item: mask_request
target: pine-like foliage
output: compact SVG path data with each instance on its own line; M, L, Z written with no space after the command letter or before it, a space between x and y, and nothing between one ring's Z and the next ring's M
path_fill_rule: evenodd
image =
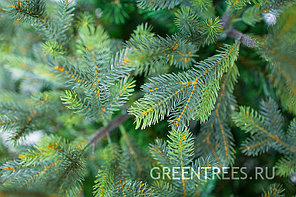
M188 125L188 121L195 118L204 122L214 107L214 103L216 99L220 81L224 73L228 71L228 69L232 67L238 54L238 45L235 44L231 46L226 46L218 52L218 54L194 65L193 68L187 71L176 74L167 74L151 78L149 83L145 84L142 89L146 93L144 97L140 99L130 109L130 113L136 116L136 121L137 127L145 128L145 127L156 123L160 120L163 120L166 115L170 115L170 125L181 127Z
M282 188L282 186L277 184L272 184L274 185L270 185L267 191L266 190L262 196L265 197L284 197L283 192L285 191Z
M184 69L190 67L194 61L195 54L197 50L193 43L189 42L181 37L177 35L165 38L159 37L153 37L153 34L149 32L149 29L144 29L144 32L147 31L148 35L144 34L139 36L136 32L127 44L131 46L132 50L128 56L131 62L135 64L136 69L135 74L139 75L145 73L143 74L150 75L155 73L159 73L166 70L170 66L174 65L178 68ZM143 32L141 30L141 35Z
M31 24L38 30L44 34L47 38L51 40L56 41L63 43L66 38L65 32L70 28L67 26L71 25L74 7L75 4L70 0L58 1L58 7L54 22L47 16L45 5L45 0L31 0L25 1L13 0L10 5L9 10L10 15L18 21L23 21L27 23Z
M43 1L22 2L18 1L13 1L9 13L19 20L24 20L36 27L49 39L44 46L44 51L47 61L59 76L63 77L70 86L77 88L83 95L83 101L78 96L78 92L74 91L66 92L66 96L61 99L70 106L68 107L85 114L90 118L107 118L115 110L125 102L132 91L133 86L133 82L126 77L132 69L130 64L128 64L128 60L123 57L129 52L126 50L115 53L111 53L111 42L101 26L95 27L91 17L84 15L79 18L77 46L78 59L75 61L66 56L67 52L67 48L62 44L66 35L65 34L71 24L71 19L73 8L68 6L75 4L70 1L59 1L58 5L57 16L58 20L54 20L56 23L50 21L45 14L45 7ZM54 33L49 33L40 26L40 17L50 22L43 22L46 28L50 26L54 29ZM24 15L15 14L15 12L19 12ZM58 36L52 37L53 34Z
M231 11L240 10L249 6L249 5L256 6L259 13L259 11L267 12L271 10L280 9L284 7L295 3L295 1L291 0L286 1L284 0L265 0L261 1L253 0L244 0L240 1L234 0L229 0L227 3L229 4Z
M137 4L139 8L149 8L154 10L163 9L165 8L170 9L175 7L180 4L181 4L182 1L178 0L171 0L173 1L167 0L156 0L158 1L150 0L137 0Z
M96 10L97 14L98 17L102 17L105 20L110 22L114 22L116 24L121 24L125 22L125 20L129 19L130 17L130 13L135 10L135 2L131 0L120 0L114 1L104 0L100 0L95 2L98 4L99 8L100 9Z
M295 195L296 151L296 72L295 61L296 23L295 0L112 0L61 0L55 1L33 0L0 0L0 196L110 196L119 197L134 196L185 197L223 195L271 196ZM213 168L248 166L248 174L258 165L268 161L269 167L276 166L276 185L261 179L257 183L245 180L236 185L233 180L225 181L217 178L228 173L222 170L216 177ZM258 110L241 105L256 106L257 100L270 97L266 101L262 101Z
M296 130L295 129L296 123L295 119L291 122L287 132L284 131L283 124L284 120L278 108L278 106L273 100L269 99L270 100L261 102L259 113L249 107L240 107L240 112L233 113L233 119L238 127L239 127L252 135L242 144L242 149L245 154L255 156L267 152L270 148L280 152L286 156L281 159L276 165L278 169L277 173L280 175L287 176L296 171L296 167L295 162L296 143L295 134Z
M209 158L205 157L207 159L194 159L194 140L191 133L188 129L180 130L176 130L173 128L169 135L169 139L166 143L158 139L156 140L156 144L151 146L151 151L152 157L156 160L158 165L162 167L162 172L167 168L169 169L178 168L177 172L173 174L173 173L169 176L174 176L173 181L169 178L167 180L156 181L158 196L168 195L165 193L170 192L170 196L194 196L201 185L202 184L212 177L212 168L216 166L216 163ZM187 168L189 170L186 172Z
M182 36L184 36L188 37L190 41L201 46L209 45L215 43L223 31L223 26L222 22L219 18L219 17L210 16L204 17L204 16L200 14L199 9L194 9L187 7L185 7L180 9L175 13L176 17L175 22Z
M58 99L57 100L58 93L52 94L43 94L36 96L31 99L22 100L22 102L18 97L17 99L18 95L9 93L2 92L2 98L0 104L0 119L1 117L0 127L2 131L7 133L8 140L15 144L26 140L26 136L32 132L42 128L46 125L50 125L50 120L54 118L58 113L62 106ZM56 106L56 108L51 108L52 104ZM22 105L19 105L21 101Z
M270 72L274 85L281 100L283 107L296 114L295 104L296 102L296 85L295 81L296 77L295 58L295 43L296 21L295 7L291 7L284 12L278 20L276 24L272 29L270 34L267 37L265 41L261 43L260 52L264 58L268 61L268 68Z
M98 175L94 189L95 196L167 196L192 196L196 194L198 188L201 188L202 184L212 177L212 167L216 166L215 162L209 158L205 159L194 159L194 140L191 133L188 129L180 130L173 130L169 134L169 139L165 142L159 139L150 147L151 160L152 158L156 164L154 168L158 169L155 176L159 176L168 168L167 177L161 177L161 179L154 180L150 178L151 185L140 181L132 181L131 177L127 176L129 173L125 172L131 169L127 166L129 162L121 162L122 160L126 161L130 160L125 156L124 149L122 154L119 147L113 144L109 144L105 151L108 151L108 158L103 168L99 170ZM130 145L129 138L124 134L123 139L128 147L128 152L132 154L134 158L134 162L139 166L137 166L139 173L142 169L141 165L137 163L139 158L135 157L138 155ZM175 172L171 172L172 167L179 169ZM173 181L168 178L174 176ZM185 173L184 169L188 169Z
M221 82L221 89L215 105L215 110L213 110L210 116L208 121L202 125L201 131L196 140L198 147L199 155L205 156L210 155L214 158L219 165L219 167L226 166L233 163L234 159L235 150L234 149L234 139L232 134L230 130L230 126L231 114L233 112L234 108L236 102L232 93L238 76L238 70L235 64L230 70L228 74L224 76Z
M52 136L46 136L32 149L28 152L20 155L18 159L6 162L1 168L2 173L1 178L2 183L1 188L2 191L29 191L39 193L46 191L47 194L58 193L65 196L72 196L77 194L81 188L81 184L83 180L85 168L84 151L80 145L70 144L62 138L51 135Z
M77 92L73 91L68 91L62 99L70 108L82 113L91 118L108 118L110 114L123 104L124 104L130 94L133 90L134 84L132 80L127 77L132 68L125 56L128 52L128 50L123 50L114 54L111 53L110 41L108 36L100 26L95 28L88 17L85 16L80 19L81 24L78 29L78 37L77 46L80 59L74 62L74 61L61 55L53 58L49 57L49 62L57 73L61 76L63 76L70 85L80 90L83 90L82 94L83 100L80 99ZM83 67L79 65L86 65Z
M97 179L94 186L94 196L144 196L142 195L150 196L154 196L154 192L152 186L147 183L146 180L141 180L142 177L147 177L147 172L149 168L151 168L152 164L151 160L152 160L147 151L142 150L126 131L124 127L121 124L120 129L122 136L120 146L110 141L107 147L100 154L105 155L104 161L98 172Z

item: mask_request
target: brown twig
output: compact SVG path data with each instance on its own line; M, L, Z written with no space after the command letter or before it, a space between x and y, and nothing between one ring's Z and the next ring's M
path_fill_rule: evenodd
M257 42L256 39L250 37L232 28L231 27L228 31L227 36L233 38L237 40L243 44L249 47L253 48L255 47Z
M127 120L129 116L130 115L125 114L123 115L121 115L112 120L108 125L101 128L96 131L94 135L90 140L88 143L88 145L95 145L97 141L109 133L116 128L121 124Z
M222 17L222 23L225 31L226 29L227 33L227 37L229 37L233 38L243 44L249 47L253 48L255 47L257 42L256 39L250 37L238 31L231 26L230 25L230 21L231 15L227 12L226 11Z

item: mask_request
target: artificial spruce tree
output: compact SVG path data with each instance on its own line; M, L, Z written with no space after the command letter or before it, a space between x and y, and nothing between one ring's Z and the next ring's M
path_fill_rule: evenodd
M45 1L41 0L0 0L0 196L198 196L291 196L296 194L296 153L296 57L296 9L294 0L258 0L254 1L236 0L217 1L203 0L76 0ZM220 168L249 167L248 176L256 166L276 168L276 177L271 180L250 180L220 179L227 173Z

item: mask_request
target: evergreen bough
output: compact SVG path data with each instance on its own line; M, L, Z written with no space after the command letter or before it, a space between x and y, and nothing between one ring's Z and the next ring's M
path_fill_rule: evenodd
M213 2L209 0L176 0L98 1L99 7L96 11L96 17L90 13L84 13L85 3L68 0L60 0L54 5L43 0L10 0L0 2L0 24L1 28L0 35L0 129L1 133L0 148L0 195L25 196L39 196L56 194L60 196L78 196L85 189L86 179L95 173L97 178L92 186L94 196L208 196L208 190L217 184L216 179L209 181L204 173L187 180L179 172L176 179L164 178L154 181L149 171L154 167L171 169L175 167L193 169L231 166L235 164L237 153L255 157L269 153L272 148L282 156L274 165L277 169L277 176L284 178L295 176L296 126L295 116L296 112L296 72L295 59L296 25L295 0L259 0L230 0ZM258 69L264 76L264 94L256 98L264 98L258 112L252 108L239 106L243 100L236 101L235 86L239 80L245 81L240 77L239 61L247 62L245 50L256 52L265 60L266 67ZM105 29L110 23L123 24L136 9L142 18L147 18L153 23L158 20L172 29L169 35L157 34L149 23L139 24L131 35L123 41L111 38ZM147 141L147 134L137 134L140 139L136 141L127 129L128 123L133 118L136 128L146 129L164 120L168 121L169 132L166 140L157 138L149 149L140 145L139 141ZM246 34L237 30L237 23L256 27L263 18L269 26L266 35ZM269 185L269 189L262 192L264 196L284 196L285 181ZM236 126L250 135L241 143L235 136L244 136L233 131ZM29 140L41 130L43 137L36 143ZM121 132L117 136L109 133L118 127ZM201 126L195 135L189 130L195 130L195 123ZM34 32L26 25L20 25L20 22L33 26ZM288 189L287 194L291 195L296 190ZM285 119L292 119L289 125L285 123Z

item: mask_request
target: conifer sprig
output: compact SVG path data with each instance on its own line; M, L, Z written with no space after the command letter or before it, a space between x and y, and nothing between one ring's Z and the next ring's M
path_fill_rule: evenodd
M270 185L267 191L266 190L262 196L263 197L284 197L285 195L283 194L284 190L281 185L277 184L272 184L274 185Z
M61 195L70 196L75 196L80 190L84 175L85 164L82 147L75 147L62 138L51 135L52 136L44 136L42 141L28 152L20 155L19 158L13 161L9 161L2 166L1 170L3 173L1 177L2 187L6 190L19 189L30 189L37 192L40 191L46 191L47 194L51 194L56 192ZM35 187L37 183L40 187ZM13 187L18 184L18 188Z
M182 73L174 74L167 74L157 77L151 78L149 83L145 84L142 88L145 93L144 97L140 99L129 109L129 113L135 116L137 128L138 127L144 128L156 123L161 120L166 116L170 116L170 124L179 127L183 127L188 124L188 121L192 119L197 119L203 122L206 120L210 112L214 106L219 88L219 82L224 73L228 71L228 68L232 67L236 59L238 52L238 45L235 44L231 46L225 46L218 54L199 63L193 66L193 69Z
M47 14L46 9L46 4L44 0L11 0L10 2L11 4L8 10L9 14L18 21L22 21L30 24L34 27L43 35L49 40L58 42L65 45L66 37L66 33L71 25L74 8L75 3L70 0L61 0L57 2L58 7L57 12L55 18L57 20L51 20Z
M188 37L191 42L198 45L199 46L203 46L212 44L216 42L222 33L223 31L223 25L221 20L217 16L216 18L212 17L201 18L198 11L189 7L182 7L175 13L176 17L175 22L182 36Z
M275 101L271 99L267 101L261 102L260 111L258 112L248 107L240 107L240 112L233 113L233 119L237 126L246 131L246 132L250 132L251 136L243 143L242 148L244 153L248 155L256 156L266 152L272 148L273 149L280 152L287 157L282 158L277 165L279 169L278 173L281 175L288 175L295 171L295 159L291 159L294 157L295 158L296 149L295 140L295 120L293 120L289 127L288 132L284 132L282 122L283 122L283 118L281 114ZM289 167L288 169L287 164Z
M196 46L192 43L188 41L177 35L169 36L165 38L159 37L152 37L152 34L149 38L145 36L132 38L128 43L128 45L131 45L131 51L128 55L130 62L136 67L135 74L139 75L140 74L150 75L156 73L160 73L160 71L165 71L165 68L168 68L167 65L174 65L179 68L185 69L191 66L195 61L196 54L197 50Z
M26 137L31 133L41 128L45 125L49 124L49 120L55 116L62 107L57 99L53 97L48 94L44 94L31 99L27 99L22 101L22 105L20 105L16 102L20 101L16 98L20 95L14 95L11 97L9 103L7 98L0 101L0 127L1 131L6 133L8 137L7 141L11 141L15 145L20 144L25 141ZM55 103L56 107L55 109L48 108ZM40 124L42 121L44 125Z
M137 6L140 8L149 8L153 10L157 10L166 8L169 9L173 8L182 3L182 1L180 0L137 0Z
M164 170L164 167L171 169L173 167L177 167L181 170L177 173L169 174L175 177L169 180L161 179L154 184L158 186L155 191L160 195L156 195L160 197L162 193L168 192L172 189L174 191L173 196L191 196L195 193L191 188L197 188L197 186L201 187L204 182L211 177L212 170L209 170L217 165L212 159L208 157L204 158L194 159L194 140L191 133L188 129L181 130L173 128L169 135L168 134L169 139L166 143L160 140L156 140L156 144L151 146L150 152L151 152L153 158L157 161L158 165L163 167L162 170ZM185 169L190 169L189 172L185 172L184 173ZM184 175L189 173L192 174L187 177ZM197 172L194 174L190 173Z
M271 28L270 32L264 41L260 42L259 51L261 55L268 63L268 71L271 75L271 79L278 95L284 108L295 114L296 114L296 110L295 106L296 100L296 83L295 50L295 41L296 21L295 19L296 15L294 11L296 6L292 6L285 11L281 16L277 18L277 23Z
M215 159L219 166L219 167L226 166L234 162L235 149L234 151L234 140L233 135L230 130L231 113L233 112L236 101L232 93L233 93L234 86L237 80L238 74L238 70L235 64L223 78L221 82L221 87L214 109L209 117L208 121L203 124L200 132L196 139L197 146L196 147L198 156L206 156L211 155Z

